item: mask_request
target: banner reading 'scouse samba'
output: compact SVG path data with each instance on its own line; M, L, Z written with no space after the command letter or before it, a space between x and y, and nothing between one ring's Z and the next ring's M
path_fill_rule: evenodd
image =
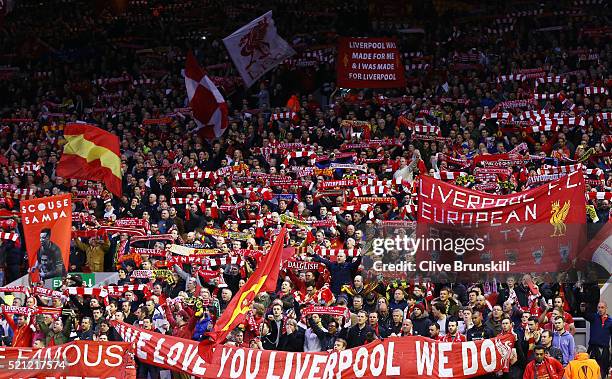
M178 370L200 378L250 378L254 379L335 378L415 378L420 376L430 378L469 378L503 370L509 364L514 337L510 335L479 341L459 343L443 343L420 337L395 337L340 352L298 353L217 346L210 364L198 356L198 342L169 336L147 331L125 323L113 321L114 326L124 340L134 343L136 350L136 357L142 362L168 369Z
M463 263L484 264L495 262L508 262L507 271L518 272L543 272L560 271L570 265L584 244L586 215L584 194L585 190L584 178L581 172L576 171L556 180L530 190L507 195L494 195L458 186L424 175L420 181L418 214L419 236L443 238L447 236L453 238L471 236L483 238L484 249L465 253L461 258ZM427 250L427 257L434 260L445 261L438 251ZM445 252L447 259L457 259L456 254ZM425 259L426 255L422 254L418 259Z
M72 211L71 194L55 196L21 201L21 215L28 255L28 261L30 269L30 277L32 282L37 282L55 277L61 276L65 273L69 258L72 218Z

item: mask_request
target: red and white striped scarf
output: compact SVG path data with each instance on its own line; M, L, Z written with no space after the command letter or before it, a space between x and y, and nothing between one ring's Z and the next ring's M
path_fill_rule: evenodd
M531 126L531 132L536 133L546 131L550 131L554 132L558 131L559 127L559 124L553 123L539 123Z
M131 77L126 73L123 74L123 75L119 77L107 78L101 78L95 79L91 82L94 84L101 85L110 85L122 83L131 81Z
M409 64L405 65L405 70L426 70L430 68L430 64L426 63L417 63L419 64L414 63L413 64Z
M489 111L484 113L484 118L489 119L496 119L499 121L510 121L513 119L513 115L511 113L507 112L495 112Z
M544 110L528 110L521 113L520 116L521 119L532 119L538 121L542 119L548 119L561 118L569 115L565 112L561 112L551 113Z
M557 98L558 96L558 94L554 93L535 93L534 92L533 97L535 100L553 100Z
M356 257L361 255L361 250L359 249L334 249L320 248L316 250L317 254L324 257L336 257L338 254L343 253L348 257Z
M525 81L526 79L525 75L521 74L511 74L507 75L500 75L497 79L497 83L500 83L508 81ZM521 101L523 100L519 100L517 101Z
M154 79L144 78L140 79L137 79L133 80L132 85L135 86L145 85L149 85L157 83L158 82Z
M608 89L604 87L596 87L590 86L584 88L584 94L587 95L599 95L603 94L607 96L608 94Z
M465 172L453 171L441 171L437 172L434 172L433 178L440 180L447 180L451 181L456 179L462 176L466 176L469 175Z
M19 235L17 233L11 232L0 232L0 239L5 240L9 240L15 242L19 239Z
M9 190L0 190L0 196L7 197L20 200L27 200L33 198L37 192L33 189L29 188L27 189L17 189L13 191Z
M361 187L354 188L352 192L353 196L364 196L381 195L385 195L390 193L390 189L386 186L359 186Z
M242 257L240 256L227 256L223 257L215 258L210 258L208 261L208 266L211 267L217 267L225 265L238 265L242 266L244 265L244 261Z
M216 190L212 192L211 196L225 196L227 197L236 195L240 195L244 197L251 197L251 195L258 194L262 196L264 200L272 200L273 191L269 188L263 187L247 187L245 188L231 188L224 190Z
M289 153L285 158L282 164L280 165L283 167L287 167L291 159L308 158L309 162L309 164L313 165L317 157L316 153L312 151L307 150L303 150L301 151L294 151Z
M401 207L400 212L400 218L403 219L408 215L412 215L416 213L418 209L418 205L414 203L412 199L410 199L408 204L405 205Z
M204 179L208 179L216 183L217 178L217 174L211 171L207 171L193 170L195 171L190 171L182 173L177 173L175 177L176 180Z
M44 307L29 307L21 306L23 307L16 306L12 306L2 305L1 308L3 313L10 314L19 314L28 316L33 315L43 314L56 315L60 315L62 311L62 308Z
M287 111L287 112L274 113L270 115L270 120L276 120L289 119L293 119L298 115L294 112Z
M567 83L567 79L561 76L546 76L548 77L544 77L536 78L535 85L536 89L537 88L539 84L546 84L550 83L559 84L565 84Z
M441 136L441 131L439 127L434 125L422 125L410 120L403 115L401 115L398 119L397 123L399 126L403 126L409 129L411 129L416 133L434 133Z
M341 207L332 207L332 214L336 214L342 212L353 212L358 211L363 212L369 215L370 215L370 219L374 217L373 213L373 209L374 207L370 204L347 204L349 205L344 205Z
M533 116L532 120L536 121L536 126L538 122L541 126L544 125L559 126L568 125L572 125L585 126L586 123L584 118L580 117L561 117L551 118L547 117Z
M587 200L612 200L612 192L597 192L591 191L593 192L587 192L586 195Z
M102 288L76 287L69 287L64 290L64 294L69 295L91 296L104 298L108 297L109 293L106 289Z
M199 205L212 202L213 201L205 199L199 198L181 198L173 197L169 200L171 201L171 205L181 205L194 204Z
M13 170L18 175L22 175L26 173L28 173L37 172L41 170L42 166L43 165L32 163L28 162Z
M589 169L591 168L583 168L584 173L585 175L589 175L598 176L596 177L600 180L605 180L605 174L603 170L599 168Z
M600 112L595 115L596 120L597 120L600 122L612 120L612 112Z

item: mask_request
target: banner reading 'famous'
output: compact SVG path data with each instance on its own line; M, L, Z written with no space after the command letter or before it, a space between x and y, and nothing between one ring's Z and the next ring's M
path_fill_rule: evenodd
M562 271L571 265L584 244L586 215L584 194L585 190L584 178L581 172L575 171L555 181L530 190L507 195L494 195L458 186L425 175L420 180L418 215L418 235L428 238L434 237L443 239L447 236L453 238L455 251L459 237L472 236L482 238L483 248L467 252L460 258L463 263L485 264L494 263L504 264L482 271L541 272ZM457 261L457 256L451 252L445 259L439 249L424 249L422 256L417 254L418 260L427 259L448 263L448 259ZM451 269L447 271L462 271Z
M348 88L395 88L404 87L406 83L404 73L404 69L395 38L373 38L341 37L338 42L337 71L337 81L339 87Z
M79 378L132 379L136 377L134 361L130 355L131 349L130 344L125 342L87 341L74 341L66 344L41 349L31 348L0 348L0 379L17 378L43 378L50 377Z
M65 273L69 258L72 218L72 211L71 194L21 201L21 215L28 255L31 282L37 282L61 276Z
M508 335L486 340L460 343L443 343L420 337L395 337L340 352L299 353L220 346L215 349L213 358L210 363L204 361L198 354L198 342L169 336L147 331L125 323L113 321L114 326L124 340L132 342L136 347L136 357L142 362L164 368L178 370L200 378L251 378L255 379L286 378L415 378L419 376L430 378L468 378L501 371L509 364L514 337Z

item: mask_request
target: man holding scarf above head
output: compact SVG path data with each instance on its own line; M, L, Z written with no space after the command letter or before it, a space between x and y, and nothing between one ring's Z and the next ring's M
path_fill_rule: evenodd
M601 372L605 375L608 371L610 366L610 344L612 340L612 318L607 313L607 303L602 301L597 306L597 312L588 314L584 314L584 318L590 323L590 336L588 350L591 357L596 360L601 368Z
M16 316L16 321L13 320L13 314L2 312L7 322L13 331L13 338L12 347L32 347L32 338L34 327L30 322L34 322L34 318L20 314Z
M339 295L343 285L350 285L356 272L361 262L362 257L360 256L347 262L347 254L341 251L337 254L335 262L321 257L314 253L309 254L311 255L313 261L322 263L326 265L331 274L331 282L330 289L334 295Z

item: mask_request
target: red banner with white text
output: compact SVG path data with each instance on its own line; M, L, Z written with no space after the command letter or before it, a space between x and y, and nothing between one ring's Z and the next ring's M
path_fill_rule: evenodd
M451 265L449 271L518 272L550 272L566 270L573 265L585 242L585 228L586 218L584 177L581 172L573 172L566 176L530 190L506 195L495 195L458 186L424 175L420 180L418 215L418 235L429 238L451 239L453 251L429 248L418 250L417 261L429 259ZM481 246L471 247L458 245L459 238L480 238ZM496 264L483 270L464 264Z
M404 87L406 83L404 73L404 69L395 38L376 38L342 37L338 39L337 73L338 87L349 88L395 88Z
M65 273L69 258L72 220L72 206L71 195L67 194L22 201L20 205L22 222L28 255L31 282L36 282L61 276Z
M206 363L198 356L198 341L185 340L144 330L134 326L119 322L112 323L124 340L132 342L135 346L136 356L140 361L164 368L178 370L200 378L251 378L255 379L310 378L414 378L420 376L431 378L469 378L500 371L509 364L514 338L510 335L487 340L459 343L443 343L420 337L394 337L341 352L299 353L220 346L216 348L211 363Z
M130 344L125 342L85 341L74 341L69 343L42 349L30 348L22 348L0 347L0 379L17 378L86 378L91 379L102 378L131 379L136 378L136 373L134 361L130 354Z

